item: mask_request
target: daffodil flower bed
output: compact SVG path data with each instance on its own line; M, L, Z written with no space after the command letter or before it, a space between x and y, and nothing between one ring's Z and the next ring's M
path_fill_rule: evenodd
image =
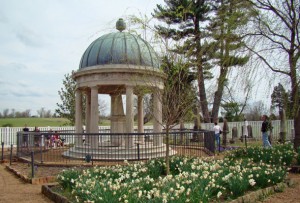
M171 202L208 202L213 200L220 201L235 198L242 195L247 191L267 187L283 181L287 173L287 163L294 156L293 152L286 152L292 146L282 145L266 151L261 148L247 149L262 151L261 153L252 153L251 156L247 156L247 150L242 152L234 151L221 160L210 158L193 158L172 156L170 162L170 175L164 175L165 167L164 159L154 159L147 162L129 163L123 167L119 165L111 167L96 167L79 171L75 169L64 171L58 175L59 182L66 192L70 192L77 202L117 202L140 203L148 202L152 203ZM258 159L255 154L260 156L264 155L270 158L266 163L264 159ZM272 159L281 160L280 162L273 162Z

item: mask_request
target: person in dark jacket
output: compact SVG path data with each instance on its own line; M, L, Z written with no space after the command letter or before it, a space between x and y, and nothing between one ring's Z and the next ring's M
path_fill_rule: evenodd
M272 147L270 143L268 137L269 137L270 129L271 131L270 126L271 126L268 120L268 119L267 115L263 115L261 119L262 119L263 122L261 128L262 135L263 147Z

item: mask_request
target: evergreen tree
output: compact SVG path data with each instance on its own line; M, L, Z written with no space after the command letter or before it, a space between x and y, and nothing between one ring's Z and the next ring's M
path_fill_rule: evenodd
M214 100L213 104L212 115L213 121L217 120L225 83L226 83L228 79L228 75L230 68L244 65L248 62L249 58L248 54L244 55L242 54L243 49L245 49L245 44L242 39L240 30L247 25L248 22L255 13L250 3L246 1L242 0L218 0L214 5L216 10L215 17L211 21L208 29L213 40L211 44L213 52L209 52L213 60L213 64L219 67L219 71L220 73L217 82L217 89L214 96Z
M59 95L62 102L61 104L57 103L58 108L55 111L56 115L59 117L67 118L69 121L68 125L74 125L75 123L75 97L76 87L76 83L72 77L74 71L71 72L73 73L64 75L63 85L64 85L58 92ZM82 103L83 107L82 114L82 118L84 121L85 117L85 107L86 105L85 100L86 102L85 97L84 95Z
M208 59L205 54L207 50L208 44L204 39L206 38L206 33L204 28L205 24L209 18L209 14L211 10L208 0L165 0L166 6L158 5L154 12L153 16L158 19L166 23L166 26L158 25L156 28L159 34L165 38L174 40L178 42L176 47L171 51L181 54L188 58L190 68L191 67L196 68L197 77L198 81L200 102L201 110L203 114L205 122L210 122L209 115L207 98L205 90L204 79L211 77L208 71L211 67L208 62Z
M271 95L271 99L272 107L278 107L279 112L280 111L285 108L288 102L288 95L283 86L279 82L278 86L275 86L272 94Z
M222 112L223 116L228 120L226 121L232 122L241 121L245 118L244 117L242 114L242 109L241 111L242 104L241 104L234 102L229 102L221 105L224 110L224 112Z
M279 112L282 110L285 110L286 116L288 119L292 119L293 118L293 114L291 106L292 106L292 96L290 91L286 92L286 91L280 82L277 86L275 86L273 91L271 95L271 107L273 108L277 107Z
M60 117L66 118L70 121L69 125L74 125L75 123L75 99L76 83L73 79L72 77L73 71L72 74L68 74L64 75L64 78L63 83L64 87L59 90L58 93L62 102L61 104L57 103L58 109L55 110L56 114Z

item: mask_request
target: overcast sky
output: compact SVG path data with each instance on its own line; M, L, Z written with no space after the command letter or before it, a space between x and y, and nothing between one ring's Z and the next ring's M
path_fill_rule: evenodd
M31 108L31 115L35 115L37 110L43 107L53 112L57 108L56 103L61 102L58 94L58 90L63 87L62 82L65 74L71 73L72 69L77 71L82 54L92 41L104 34L114 31L115 23L120 17L124 17L128 15L135 15L146 14L149 16L157 4L163 4L163 0L55 0L2 0L0 8L0 106L1 113L5 109L14 109L17 111L24 111Z
M149 18L157 4L164 4L163 0L51 0L2 0L0 8L0 108L0 112L7 108L19 111L31 110L31 115L36 115L38 110L43 107L48 110L54 111L57 107L56 103L61 103L58 92L63 86L62 82L65 74L70 74L72 70L77 70L79 66L80 60L82 55L91 42L104 34L115 31L115 23L121 17L125 18L129 15L135 15L140 16L146 14ZM262 88L261 78L256 77L258 82L254 82L255 86L250 101L256 101L263 100L268 107L270 104L270 94L272 90L269 85ZM100 98L106 100L109 109L109 97L104 98L101 95ZM243 94L239 94L241 102L243 102Z

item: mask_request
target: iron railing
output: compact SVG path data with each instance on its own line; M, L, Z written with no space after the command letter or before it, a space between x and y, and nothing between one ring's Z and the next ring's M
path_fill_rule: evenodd
M72 164L76 165L93 163L114 162L122 162L125 160L145 160L160 157L165 157L166 153L166 132L158 133L149 132L147 133L111 133L105 132L97 134L87 133L80 134L67 132L56 132L60 139L55 139L53 132L17 132L17 139L16 156L21 159L30 161L33 152L34 163L58 165L65 164ZM169 155L202 156L206 156L213 155L215 151L215 141L213 132L204 130L196 131L184 130L186 131L175 131L169 133Z

